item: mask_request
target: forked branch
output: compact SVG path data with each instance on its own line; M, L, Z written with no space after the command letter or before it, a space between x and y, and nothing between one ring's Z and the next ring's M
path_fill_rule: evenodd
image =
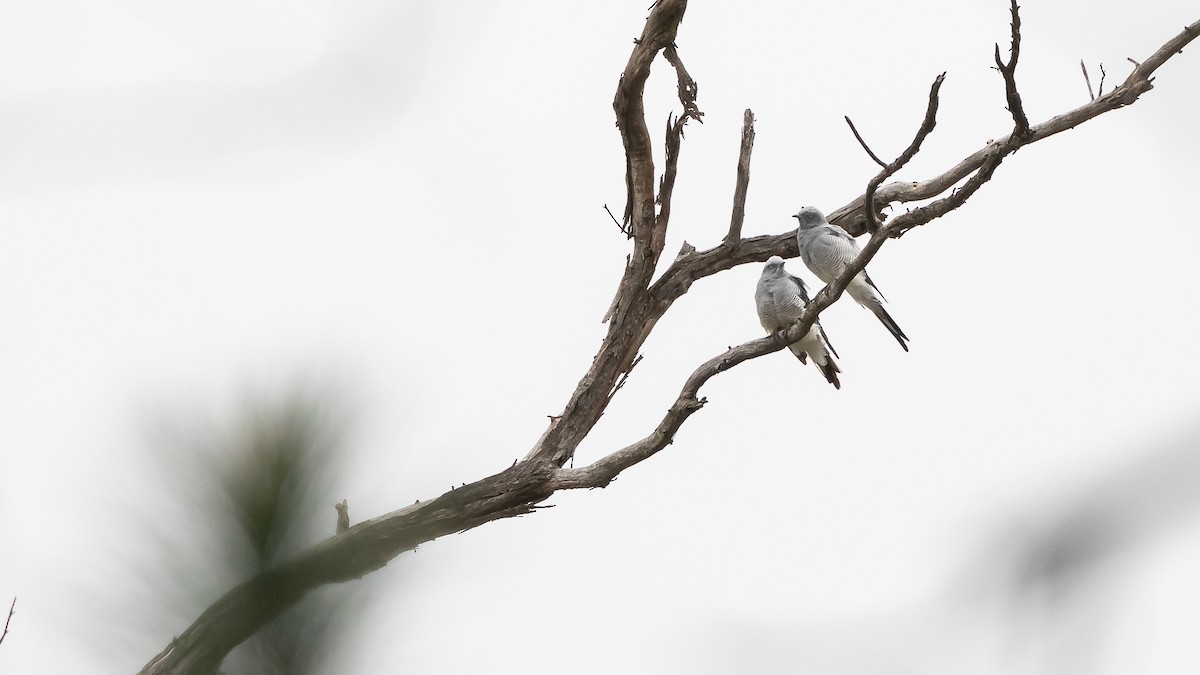
M1140 96L1153 88L1153 75L1164 63L1177 54L1200 34L1200 19L1169 40L1143 62L1130 61L1136 65L1123 82L1111 91L1080 107L1052 118L1031 128L1028 138L1017 138L1019 147L1034 143L1082 124L1100 115L1136 102ZM877 192L875 198L877 211L892 203L904 203L929 199L938 196L981 168L998 146L1011 144L1014 133L986 145L938 176L918 182L896 182L883 185ZM859 235L866 231L866 219L862 211L865 203L861 196L829 214L830 221L837 223L853 235Z
M710 378L747 360L782 349L784 343L770 336L749 341L704 362L690 376L652 434L583 468L563 468L608 405L659 318L698 279L741 264L762 261L771 255L796 256L793 232L739 239L699 252L687 246L654 284L649 284L659 258L668 218L678 147L669 152L655 214L654 170L649 133L645 124L642 96L651 63L659 51L670 49L668 59L676 69L684 112L668 123L668 145L681 139L686 119L699 119L694 87L673 46L686 0L661 0L655 4L618 85L613 105L626 154L627 205L624 219L633 235L633 246L609 316L608 331L599 353L567 402L526 457L501 472L389 514L360 523L310 549L292 561L229 591L146 665L142 673L205 673L215 671L226 653L313 588L361 577L421 543L495 520L528 514L557 490L605 486L622 471L668 446L683 423L706 402L698 392ZM794 341L838 298L853 275L864 268L886 240L955 209L988 180L1003 158L1013 150L1073 127L1103 113L1130 104L1152 87L1152 74L1200 33L1197 21L1136 67L1121 86L1077 109L1021 132L1018 120L1013 134L988 144L940 176L920 183L887 184L830 215L856 234L866 230L867 217L853 218L864 206L934 198L966 179L957 190L923 207L893 218L871 234L858 257L818 294L783 340ZM1015 69L1018 25L1014 4L1014 47L1009 67Z
M884 164L869 147L859 133L848 116L845 119L856 139L871 158L882 167L881 171L869 181L864 196L864 204L874 204L874 194L883 181L895 174L916 155L925 139L932 131L936 125L936 117L939 101L939 91L947 73L942 72L931 85L926 112L921 125L909 146L892 163ZM879 228L878 213L873 209L866 209L866 227L869 232L873 232Z
M1005 83L1007 106L1014 120L1015 126L1013 135L1022 140L1027 140L1031 134L1030 124L1026 115L1016 83L1015 72L1019 57L1020 47L1020 25L1019 8L1016 0L1011 0L1011 36L1010 59L1006 64L1001 58L999 44L995 45L994 57L997 68L1003 76Z

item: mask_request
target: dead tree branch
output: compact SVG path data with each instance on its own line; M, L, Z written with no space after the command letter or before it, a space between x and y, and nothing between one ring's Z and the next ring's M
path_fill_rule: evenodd
M1015 72L1019 57L1020 47L1020 21L1017 0L1011 0L1011 37L1010 58L1007 63L1001 60L999 45L996 43L994 57L996 65L1004 78L1006 89L1007 106L1014 120L1015 126L1013 134L1022 140L1027 140L1031 134L1029 121L1025 113L1020 95L1015 80Z
M625 234L627 238L632 238L632 232L622 222L617 220L606 203L602 206L606 212L622 234Z
M750 109L745 109L739 156L737 166L737 173L730 227L723 243L728 246L735 246L741 239L741 234L745 213L745 203L748 189L750 161L755 137L754 125L755 117Z
M1142 63L1130 60L1136 66L1121 85L1085 105L1054 117L1041 124L1032 126L1028 137L1020 145L1028 145L1073 128L1100 115L1136 102L1140 96L1153 88L1153 73L1200 34L1200 21L1196 21L1167 42ZM991 154L997 144L1007 144L1011 137L1005 137L985 145L942 174L920 182L895 182L882 186L876 194L877 209L881 209L888 204L919 201L936 197L979 169ZM865 203L859 198L829 214L829 219L856 236L866 231L865 216L862 212Z
M353 526L345 532L322 542L292 561L234 588L208 609L140 672L145 675L165 673L214 673L225 655L278 613L318 586L357 579L384 566L395 556L441 536L469 529L493 520L526 514L551 494L555 467L546 461L526 461L485 479L445 493L441 496Z
M848 125L859 144L873 161L881 167L884 168L888 165L876 155L865 141L860 134L849 116L844 116L844 120Z
M664 243L683 127L687 119L701 119L694 98L698 88L691 81L673 44L687 0L662 0L654 5L640 39L636 42L618 85L613 105L627 160L626 182L629 193L625 216L633 234L634 249L627 259L625 269L607 315L608 332L587 373L583 376L561 414L552 418L546 431L526 456L526 460L547 459L563 467L584 437L590 432L608 403L608 396L620 378L627 373L645 339L667 307L654 302L647 291ZM650 138L644 115L643 92L653 58L668 47L676 70L684 113L677 119L668 121L666 166L657 196L654 189L654 169ZM656 201L661 208L656 215L654 207Z
M706 361L689 376L679 394L653 432L645 438L608 455L585 467L559 470L555 485L559 489L605 487L621 472L657 453L673 442L674 435L688 418L706 404L707 400L699 396L699 390L709 379L745 361L778 351L805 335L823 311L837 301L855 276L864 269L886 240L893 236L888 228L876 229L862 251L831 283L826 285L807 306L799 321L784 332L782 341L771 336L746 342ZM939 91L946 73L941 73L931 86L926 113L912 143L868 184L867 200L879 183L903 167L919 150L921 144L935 126ZM658 292L677 297L686 291L686 286L672 294L670 286L661 282L655 286ZM746 124L752 123L752 115L746 110ZM749 156L744 141L742 158ZM868 154L874 155L859 136ZM728 248L725 243L713 250ZM846 117L847 123L854 129L852 122Z
M3 631L0 635L0 645L3 641L9 632L9 627L12 617L15 612L15 605L17 598L14 597L9 610Z
M634 242L608 318L608 331L595 359L571 395L561 415L555 417L525 458L499 473L397 511L358 524L225 594L140 671L144 674L213 673L228 652L309 591L323 585L356 579L380 568L401 553L440 536L464 531L491 521L530 513L558 489L602 487L627 468L668 446L686 419L706 403L698 392L710 378L745 361L779 350L808 330L821 312L836 301L854 275L865 267L886 240L956 209L989 179L1002 160L1014 150L1083 123L1103 113L1130 104L1152 87L1152 74L1200 33L1200 22L1191 25L1139 65L1119 87L1079 108L1019 133L1021 125L1008 137L989 143L938 177L919 183L894 183L880 187L873 198L866 194L831 215L848 229L861 234L868 218L853 219L871 199L874 206L936 197L965 179L960 188L927 205L894 218L871 233L859 256L816 296L782 342L771 336L745 342L701 364L687 379L678 395L652 434L583 468L563 468L603 413L658 320L695 280L747 262L760 262L775 254L793 257L797 254L794 232L739 239L732 246L723 243L701 252L686 246L658 280L650 284L665 238L679 145L686 120L701 118L695 103L695 88L673 45L686 5L686 0L658 0L620 78L613 106L626 156L627 201L625 218ZM668 120L666 168L656 196L650 137L645 120L642 96L652 60L667 48L679 81L683 114ZM1014 9L1014 49L1010 67L1015 68L1018 25ZM938 79L931 93L931 107L935 107Z
M927 109L922 123L910 145L891 163L885 164L874 154L859 134L848 116L844 118L859 142L871 158L882 167L881 171L869 181L864 196L864 204L875 204L874 194L883 181L895 174L917 154L923 141L932 131L936 124L936 113L938 108L940 87L944 81L946 73L942 72L933 82L928 98ZM879 226L878 213L873 209L866 209L866 227L869 232L874 232Z

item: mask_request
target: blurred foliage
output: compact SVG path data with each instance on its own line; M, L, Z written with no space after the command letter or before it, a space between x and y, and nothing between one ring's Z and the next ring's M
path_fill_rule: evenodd
M343 496L332 492L349 460L345 447L346 414L329 395L298 387L270 401L261 396L246 397L235 410L232 424L176 420L166 448L156 443L170 503L156 518L159 546L151 551L152 567L167 561L158 574L145 579L149 596L172 606L165 613L185 619L184 627L221 594L271 568L321 540L334 535L337 516L334 506ZM224 674L304 674L343 672L332 662L351 628L351 605L361 611L362 590L350 585L334 585L311 593L230 653L221 666Z

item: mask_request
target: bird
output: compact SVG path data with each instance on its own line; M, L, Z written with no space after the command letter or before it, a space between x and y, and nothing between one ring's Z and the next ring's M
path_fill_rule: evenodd
M780 256L772 256L766 262L756 287L755 300L760 323L767 332L773 334L788 329L798 320L809 301L807 289L803 280L788 273ZM815 321L810 329L800 340L788 345L789 350L803 363L807 364L807 357L811 356L814 364L830 384L840 390L840 382L838 376L840 369L835 359L838 355L830 343L820 323Z
M860 249L855 239L839 226L828 223L823 213L814 207L806 206L793 216L800 222L796 237L802 260L814 275L827 284L832 282L842 269L858 256ZM873 313L889 331L905 351L909 351L907 336L883 306L886 299L864 269L851 279L846 291L856 302Z

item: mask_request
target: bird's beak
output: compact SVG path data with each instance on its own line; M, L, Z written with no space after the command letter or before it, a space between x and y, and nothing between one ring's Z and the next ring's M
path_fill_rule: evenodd
M798 221L800 218L800 217L799 213L795 214L790 217L796 218Z

